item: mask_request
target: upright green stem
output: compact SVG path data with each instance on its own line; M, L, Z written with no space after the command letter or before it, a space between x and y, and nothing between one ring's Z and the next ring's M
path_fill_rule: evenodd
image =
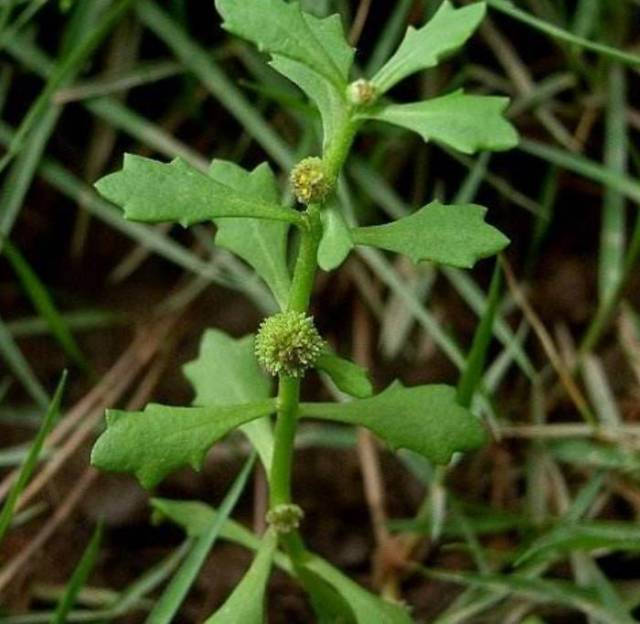
M270 477L270 503L272 508L281 505L291 503L291 471L293 459L294 443L297 420L297 410L299 401L300 383L299 379L285 376L281 376L279 380L278 403L278 413L275 431L275 444Z
M270 509L292 503L291 487L295 437L300 397L300 379L284 375L279 378L277 421L274 434L275 442L272 464L269 477L270 489ZM307 312L317 271L317 255L322 233L322 226L320 216L322 205L310 204L304 215L307 227L301 229L301 240L295 267L288 309L293 312ZM350 120L337 135L324 156L325 167L332 179L336 180L346 159L359 125ZM295 561L303 557L304 547L298 533L293 533L282 536L282 540Z
M282 375L279 380L278 403L278 413L275 431L275 445L270 477L270 499L271 507L291 503L291 476L300 392L300 379ZM321 235L320 207L312 204L306 212L308 223L308 230L303 230L293 280L289 304L289 310L297 312L307 312L317 269L317 253Z

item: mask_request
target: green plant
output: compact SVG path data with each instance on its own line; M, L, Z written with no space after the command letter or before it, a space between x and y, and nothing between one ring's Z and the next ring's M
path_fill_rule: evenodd
M431 21L418 30L410 28L397 51L372 78L350 81L355 53L345 40L339 15L321 20L282 0L216 0L226 30L251 41L271 56L270 65L301 88L317 108L322 122L322 153L299 162L290 175L291 186L303 210L283 205L275 174L266 163L249 172L230 162L215 160L205 176L179 158L168 164L126 154L123 169L100 180L96 186L104 197L123 208L126 219L144 222L177 222L183 225L213 221L217 227L216 243L247 262L267 284L282 312L265 320L256 336L234 339L215 329L205 332L199 358L184 369L196 392L194 407L173 407L151 404L142 412L108 411L107 428L94 446L92 462L101 469L134 473L145 488L153 488L170 472L188 464L197 469L214 442L240 427L252 442L267 472L270 490L269 529L257 546L258 554L245 579L209 622L262 622L264 589L274 560L298 578L310 594L319 621L376 622L410 622L406 609L374 597L306 548L298 529L304 514L292 498L291 487L295 435L299 418L311 418L367 427L395 448L407 448L438 464L449 464L453 454L481 447L486 435L479 421L458 399L455 388L444 385L405 387L398 382L376 395L365 370L333 353L319 335L308 309L318 268L328 271L338 268L355 246L369 246L408 256L415 262L429 261L466 269L503 249L509 240L484 221L486 209L476 204L448 205L434 202L391 224L363 227L349 224L337 201L340 174L358 134L367 121L386 122L412 131L465 153L509 149L517 143L516 130L501 116L508 103L505 98L464 94L462 90L423 102L396 104L385 95L407 76L435 65L466 42L485 15L484 2L456 9L446 0ZM352 401L340 403L305 403L300 401L301 380L311 368L323 371ZM272 396L272 382L264 371L277 376L277 396Z

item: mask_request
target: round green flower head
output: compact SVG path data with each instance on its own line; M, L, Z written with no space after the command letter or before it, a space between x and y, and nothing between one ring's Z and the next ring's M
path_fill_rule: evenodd
M351 103L358 106L368 106L374 103L378 96L377 91L373 83L365 79L360 79L351 83L348 87L347 95Z
M283 504L275 507L267 512L266 519L268 524L274 528L277 533L284 534L289 533L299 528L301 521L304 516L304 512L298 505L292 504Z
M290 178L293 190L299 202L304 204L319 203L325 200L331 191L333 186L326 172L322 159L315 157L310 157L303 160L295 166L291 173Z
M307 369L313 366L324 348L324 343L315 326L312 318L301 312L283 312L267 318L261 325L255 341L255 350L258 360L269 373L275 376L280 374L292 377L302 377Z

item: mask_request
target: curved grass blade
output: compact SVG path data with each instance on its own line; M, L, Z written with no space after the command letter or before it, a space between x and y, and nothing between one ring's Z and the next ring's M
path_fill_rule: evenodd
M499 592L508 592L512 595L520 596L539 604L554 604L569 608L595 618L605 624L630 624L636 620L630 618L621 620L619 611L614 612L604 605L594 596L592 591L578 588L572 583L566 581L535 578L530 578L517 574L505 575L495 574L485 575L420 569L421 574L429 578Z
M569 522L560 524L534 540L518 558L515 562L516 567L527 563L550 559L563 558L580 551L591 551L603 549L607 551L620 551L637 553L640 549L640 530L632 524L621 522L594 521L588 522L584 521L576 523Z
M74 337L61 314L56 307L48 291L19 250L9 240L5 240L3 252L10 263L34 306L47 323L52 333L70 358L81 367L87 369L87 363Z
M624 279L626 224L626 201L624 196L612 187L605 188L600 238L599 273L599 295L601 305L616 294L619 282ZM611 171L623 176L627 174L628 133L626 123L626 94L627 90L625 74L621 66L617 65L610 68L608 83L608 103L606 119L605 164Z
M11 522L16 504L20 495L28 483L37 463L45 441L52 429L58 417L62 397L66 385L67 371L64 371L39 431L30 449L16 481L8 495L0 514L0 542L1 542Z
M621 62L635 67L640 66L640 56L627 53L606 45L593 42L573 34L565 30L547 22L539 19L519 9L510 2L503 0L486 0L488 5L497 10L515 19L524 23L541 32L561 41L564 41L580 48L583 48Z
M22 149L25 140L35 125L49 110L51 99L58 88L83 66L87 59L102 42L114 26L129 9L134 0L119 0L100 21L96 27L89 30L89 34L75 46L70 46L68 53L56 67L40 94L30 108L20 125L5 155L0 161L0 172L4 169Z
M237 87L216 64L206 50L194 43L185 31L165 12L155 3L145 0L138 0L136 9L141 21L167 45L193 74L199 78L205 86L241 124L245 131L255 139L275 161L285 168L291 167L295 162L293 152L251 104Z
M86 583L98 556L102 539L102 524L99 524L96 529L88 545L66 588L64 593L59 602L54 615L50 624L65 624L67 617L73 606L81 589Z
M524 152L547 161L552 164L582 176L606 187L613 189L637 203L640 203L640 183L631 177L620 174L596 162L561 149L556 148L534 140L522 139L518 147Z
M484 370L487 354L493 335L493 328L500 299L502 276L500 262L496 261L495 267L489 291L488 304L475 333L471 349L467 358L466 364L457 389L458 402L465 407L470 407L474 394L480 385Z
M47 393L33 371L29 363L20 350L15 342L11 333L0 317L0 355L6 362L8 367L12 372L35 402L40 408L45 409L49 403L50 399Z
M247 461L225 497L217 513L213 518L205 533L196 541L191 551L178 570L176 574L146 620L146 624L169 624L178 612L182 603L199 572L205 560L218 537L225 523L244 489L256 459L255 452Z

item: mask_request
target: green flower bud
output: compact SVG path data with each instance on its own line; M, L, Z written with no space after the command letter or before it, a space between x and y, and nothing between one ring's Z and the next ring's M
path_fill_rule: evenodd
M373 83L365 79L359 79L349 85L347 93L349 101L356 106L368 106L374 103L379 95Z
M307 369L313 366L326 345L314 325L313 318L304 313L292 312L283 312L265 319L261 325L255 341L255 352L259 361L269 373L275 376L280 374L292 377L302 377Z
M304 512L298 505L292 504L281 504L268 511L266 518L268 524L275 529L276 533L286 534L298 529L304 516Z
M333 185L327 174L323 161L317 157L310 157L303 160L295 166L290 175L290 179L295 195L299 202L304 204L319 203L323 202L332 191Z

